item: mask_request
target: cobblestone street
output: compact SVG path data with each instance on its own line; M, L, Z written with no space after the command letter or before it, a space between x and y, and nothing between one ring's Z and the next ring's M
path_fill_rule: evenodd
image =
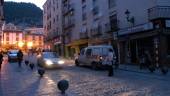
M1 71L0 84L0 96L62 96L57 88L57 82L63 79L64 79L68 80L70 85L69 88L66 93L67 96L169 96L170 92L170 88L168 84L169 84L170 79L168 75L166 76L159 75L146 73L130 72L131 71L116 70L115 75L114 77L107 77L107 72L105 71L99 70L101 71L95 71L88 68L84 68L72 66L66 66L62 69L51 70L47 70L46 73L43 78L39 78L39 76L35 68L33 72L29 67L27 67L23 64L22 69L18 68L17 63L9 63L9 65L6 61L6 63L4 63Z

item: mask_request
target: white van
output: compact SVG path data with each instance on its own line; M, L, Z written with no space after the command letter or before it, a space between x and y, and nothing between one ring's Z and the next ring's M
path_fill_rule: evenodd
M92 69L97 69L95 68L101 67L107 64L104 64L104 63L106 60L110 49L113 50L114 58L116 58L115 52L112 46L106 45L100 45L96 46L90 46L85 48L81 50L79 55L78 58L75 59L75 62L76 66L81 66L83 65L92 67Z

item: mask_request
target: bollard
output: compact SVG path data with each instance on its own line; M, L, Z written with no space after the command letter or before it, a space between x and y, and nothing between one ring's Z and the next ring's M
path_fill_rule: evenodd
M45 72L45 70L43 69L38 69L38 75L39 73L40 77L44 77L43 76Z
M167 67L163 67L162 69L161 67L161 71L163 75L166 75L168 72L168 68Z
M60 90L62 94L65 94L65 92L68 88L69 86L69 82L66 80L62 80L58 82L58 89Z

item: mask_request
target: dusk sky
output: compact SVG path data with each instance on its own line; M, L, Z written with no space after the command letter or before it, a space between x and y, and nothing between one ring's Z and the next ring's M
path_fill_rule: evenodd
M42 7L46 0L6 0L4 1L8 1L21 2L30 2L35 4L42 9Z

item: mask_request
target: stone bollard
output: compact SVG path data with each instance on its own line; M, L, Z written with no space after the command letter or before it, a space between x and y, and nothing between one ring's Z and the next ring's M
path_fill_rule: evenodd
M40 77L44 77L43 76L45 72L45 70L43 69L38 69L38 75L39 73Z
M65 94L65 92L68 88L69 86L69 82L66 80L62 80L58 82L58 88L61 92L61 94Z

